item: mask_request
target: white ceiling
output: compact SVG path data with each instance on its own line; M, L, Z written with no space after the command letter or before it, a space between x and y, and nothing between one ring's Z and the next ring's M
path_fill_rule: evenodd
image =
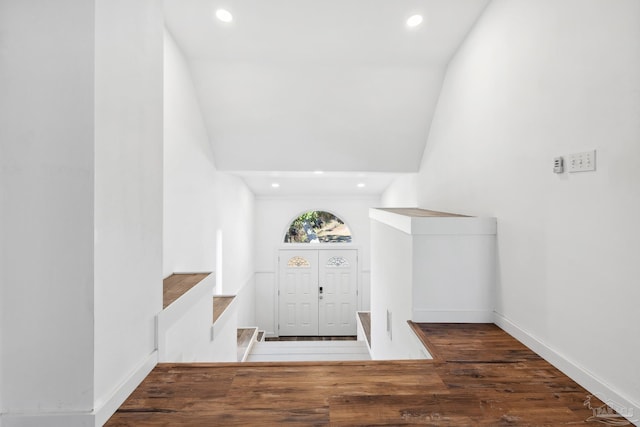
M271 180L270 172L319 171L352 173L312 177L318 183L332 179L354 179L359 172L388 173L406 173L418 170L447 63L475 22L489 0L165 0L166 24L189 63L218 168L224 171L239 171L257 195ZM213 17L218 8L228 9L234 16L232 23L223 23ZM408 28L404 21L413 14L423 14L424 22L416 28Z
M236 175L242 177L255 194L268 197L291 196L304 197L308 196L319 197L354 196L367 197L379 196L400 174L396 173L357 172L326 172L319 174L312 172L263 172L259 171L249 172L232 172ZM272 186L277 183L277 187Z

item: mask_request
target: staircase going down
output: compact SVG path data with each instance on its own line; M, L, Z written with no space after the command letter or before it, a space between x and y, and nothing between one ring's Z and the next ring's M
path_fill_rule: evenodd
M267 341L254 343L246 361L250 362L303 361L348 361L371 360L368 350L364 341Z

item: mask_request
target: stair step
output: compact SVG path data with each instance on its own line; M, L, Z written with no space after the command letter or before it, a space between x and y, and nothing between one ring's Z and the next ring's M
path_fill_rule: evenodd
M312 341L308 342L300 341L294 341L278 342L273 341L269 342L258 342L254 344L246 361L257 362L280 361L329 361L352 360L371 360L366 344L361 341Z
M213 324L221 317L224 312L234 300L235 296L213 296Z
M358 317L359 323L362 327L368 346L371 347L371 313L367 311L368 312L358 312Z
M257 328L237 328L237 358L238 362L246 361L248 355L251 350L256 338L257 334Z

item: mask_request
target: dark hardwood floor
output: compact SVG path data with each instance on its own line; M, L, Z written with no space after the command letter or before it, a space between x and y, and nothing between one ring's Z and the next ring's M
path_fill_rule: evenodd
M600 425L586 422L593 413L582 405L589 393L527 348L494 325L484 324L418 324L438 358L431 360L301 363L187 364L159 364L108 422L108 426L286 426L329 425L345 426L368 425L493 426L527 426Z

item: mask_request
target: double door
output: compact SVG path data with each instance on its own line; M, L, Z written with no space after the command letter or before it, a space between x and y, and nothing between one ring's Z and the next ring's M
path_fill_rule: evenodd
M331 249L311 250L280 250L279 255L279 336L337 336L356 335L357 287L358 258L356 250L335 250Z

